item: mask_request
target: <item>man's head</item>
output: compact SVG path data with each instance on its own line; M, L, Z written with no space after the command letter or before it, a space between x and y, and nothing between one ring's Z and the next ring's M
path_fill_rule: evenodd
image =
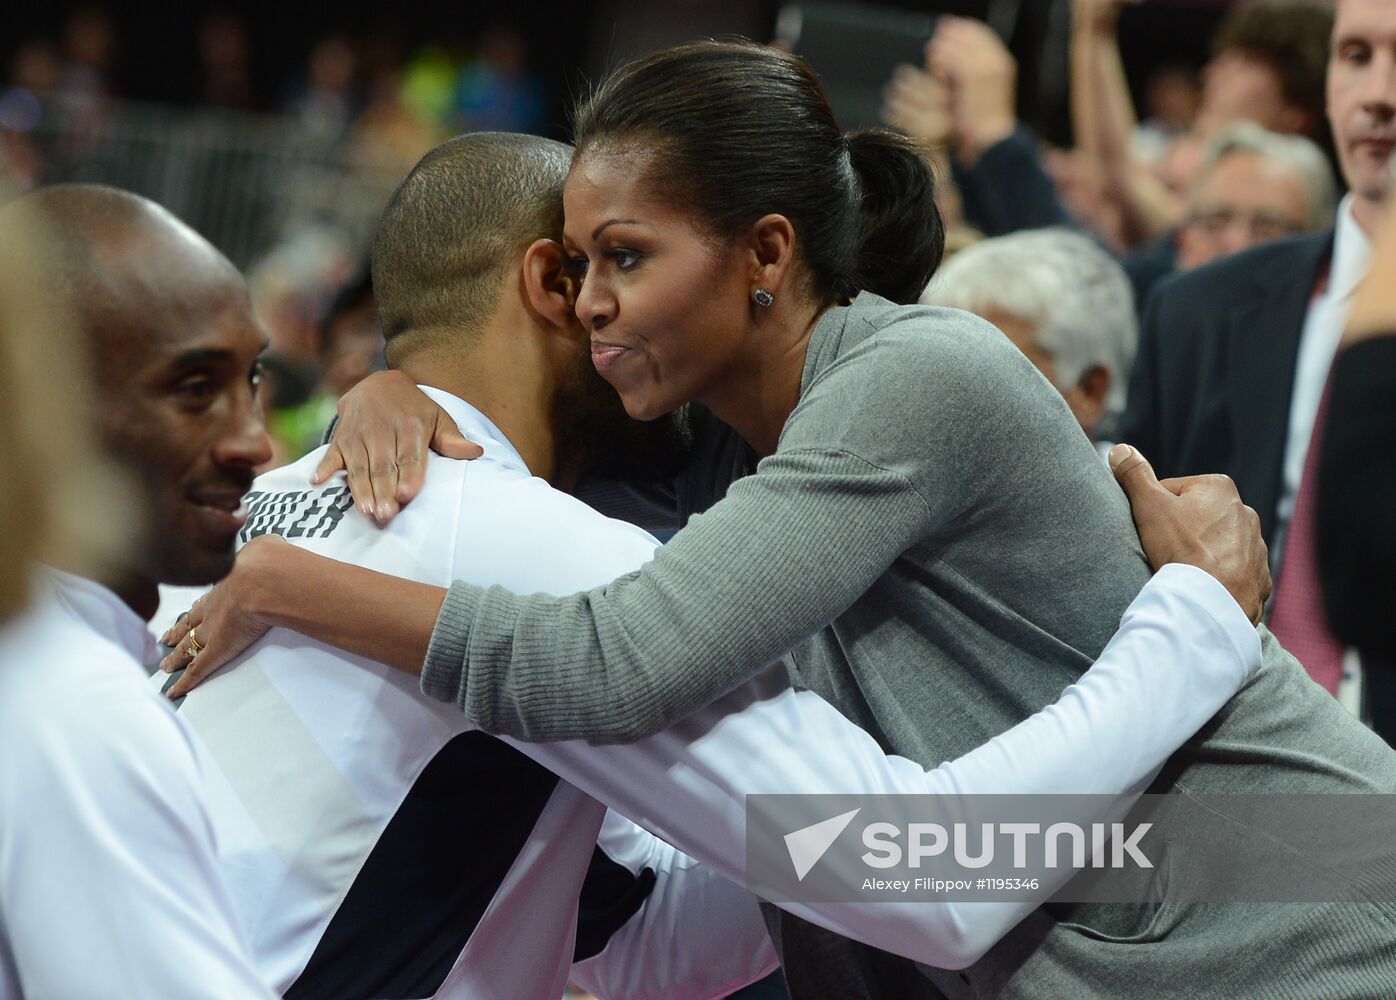
M1179 234L1179 268L1186 270L1253 245L1293 233L1318 230L1331 224L1335 201L1334 182L1327 158L1317 146L1303 137L1279 135L1243 121L1222 132L1209 143L1199 175L1189 195L1189 217Z
M569 146L535 136L505 133L471 133L448 141L425 155L396 191L383 214L372 248L372 277L389 366L482 404L493 402L499 412L525 410L516 403L500 404L502 395L545 404L545 412L530 409L542 422L557 461L551 471L534 470L552 478L577 472L577 462L596 474L660 475L674 456L676 427L671 420L644 426L628 419L617 395L597 374L590 360L588 334L573 314L579 282L561 245L563 187L573 156ZM523 436L539 429L522 420L506 433Z
M1103 418L1120 413L1137 342L1137 322L1131 288L1121 266L1091 239L1064 229L1043 229L986 240L962 250L940 269L921 301L970 311L997 325L1057 388L1088 435L1095 435Z
M1359 222L1370 230L1390 185L1390 160L1396 144L1396 3L1391 0L1339 0L1334 26L1327 82L1327 110L1342 172L1355 200L1354 209Z
M534 136L504 133L474 133L457 137L433 149L417 164L392 197L381 218L372 249L372 282L391 367L401 367L407 358L425 349L457 355L470 347L493 318L507 278L517 278L520 257L538 240L560 240L562 229L562 186L571 162L571 147Z
M1321 133L1324 105L1324 76L1328 50L1326 42L1334 18L1328 8L1307 0L1263 0L1235 8L1222 25L1213 43L1213 58L1205 69L1202 102L1198 122L1207 133L1241 120L1252 121L1271 131L1315 135Z
M7 224L40 218L51 237L37 266L44 292L70 304L80 337L89 349L97 401L93 408L98 439L109 457L135 476L144 531L131 564L119 569L145 601L152 597L154 583L193 585L214 582L230 569L242 497L252 482L254 468L271 457L256 398L257 359L266 341L253 315L246 286L236 269L206 241L153 202L115 189L91 185L58 185L29 194L6 209Z

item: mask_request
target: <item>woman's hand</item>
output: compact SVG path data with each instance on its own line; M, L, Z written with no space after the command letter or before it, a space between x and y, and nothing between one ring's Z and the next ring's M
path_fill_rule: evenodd
M161 661L160 668L168 673L184 668L185 672L166 693L171 700L182 697L222 666L245 650L271 627L271 622L258 612L264 577L270 567L284 564L297 549L276 535L266 535L252 540L239 551L232 571L215 588L195 602L188 613L161 637L162 644L176 647Z
M477 459L484 451L464 437L447 412L428 397L401 371L385 371L368 376L339 400L339 420L326 453L310 480L318 485L340 470L347 471L348 486L359 510L383 525L420 491L425 478L427 448L449 458Z

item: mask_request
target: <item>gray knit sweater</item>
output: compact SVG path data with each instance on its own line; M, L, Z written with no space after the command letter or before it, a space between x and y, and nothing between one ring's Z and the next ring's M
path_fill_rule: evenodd
M810 340L799 401L773 454L739 479L741 449L729 442L694 479L690 508L727 495L688 524L643 570L587 593L557 599L456 584L441 612L421 681L424 693L457 703L484 730L534 741L576 738L624 742L655 733L784 656L797 683L819 692L891 750L930 766L963 753L1054 700L1097 656L1148 573L1124 498L1056 392L1000 333L964 312L893 305L867 293L822 317ZM795 997L887 997L946 996L1154 997L1207 995L1286 997L1396 996L1396 915L1309 906L1254 908L1181 906L1159 905L1042 908L965 974L924 969L772 911L768 917ZM1396 792L1396 756L1338 707L1266 633L1266 668L1165 771L1152 791Z

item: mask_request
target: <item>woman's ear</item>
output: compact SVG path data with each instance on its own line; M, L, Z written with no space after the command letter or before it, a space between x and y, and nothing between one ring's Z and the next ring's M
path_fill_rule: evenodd
M523 263L523 275L526 297L532 309L548 322L559 327L570 327L576 323L574 309L581 281L569 270L567 254L557 240L541 239L534 242L525 252Z
M769 214L755 221L749 232L750 247L752 256L752 275L753 289L762 288L775 295L786 280L793 262L796 237L795 230L789 219L781 214Z

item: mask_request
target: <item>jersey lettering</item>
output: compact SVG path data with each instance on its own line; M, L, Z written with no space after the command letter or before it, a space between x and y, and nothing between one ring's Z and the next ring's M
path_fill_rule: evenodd
M348 486L338 486L322 491L296 491L285 493L251 492L246 499L249 511L248 519L240 533L240 541L244 543L266 534L276 534L288 538L326 538L331 535L353 503Z

